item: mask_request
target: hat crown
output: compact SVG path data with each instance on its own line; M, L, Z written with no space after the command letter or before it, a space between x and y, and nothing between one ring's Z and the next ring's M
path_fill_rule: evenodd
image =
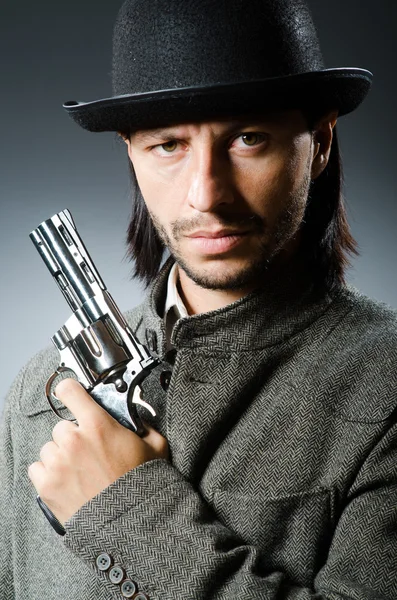
M246 82L321 70L324 66L318 38L308 6L303 0L126 0L119 12L114 29L113 44L113 90L115 95L143 93L158 90L192 87L202 87L235 82Z

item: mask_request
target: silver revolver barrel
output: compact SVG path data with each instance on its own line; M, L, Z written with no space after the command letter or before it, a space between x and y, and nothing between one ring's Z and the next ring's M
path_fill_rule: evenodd
M62 372L71 371L91 396L116 419L124 426L141 435L144 431L134 404L141 404L155 416L153 408L143 400L139 384L159 362L135 337L105 286L78 233L71 214L68 210L63 210L40 225L29 235L61 290L73 312L70 317L51 339L60 354L60 365L47 382L46 393L50 406L59 417L63 418L54 404L55 398L51 389L54 381Z

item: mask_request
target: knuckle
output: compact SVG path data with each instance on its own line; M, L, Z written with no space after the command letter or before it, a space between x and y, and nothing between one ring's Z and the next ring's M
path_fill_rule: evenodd
M39 454L40 456L41 461L43 462L46 460L50 459L53 454L54 450L54 446L53 442L47 442L41 449Z
M164 439L164 440L161 445L160 448L161 455L166 458L168 458L169 454L169 448L167 440Z
M75 430L70 430L66 432L64 436L61 444L71 452L79 452L82 442L80 433L77 429Z
M65 435L72 431L75 427L74 423L68 420L63 419L63 420L58 421L58 423L54 426L53 431L53 437L61 438Z
M28 466L28 475L31 481L35 480L38 468L40 468L39 462L35 462Z
M59 471L62 465L62 461L63 459L58 447L54 442L49 442L43 446L40 452L40 458L48 474L51 474L52 478Z
M81 433L79 428L76 424L69 421L64 420L59 422L54 426L52 436L53 434L54 446L55 447L63 448L69 451L78 451L81 445Z
M158 446L161 451L165 450L168 446L167 440L163 437L161 436L158 441Z

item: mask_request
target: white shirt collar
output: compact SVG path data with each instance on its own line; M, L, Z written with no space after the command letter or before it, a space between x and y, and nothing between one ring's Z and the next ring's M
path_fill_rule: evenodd
M170 271L168 279L167 288L167 294L165 303L164 318L166 319L169 312L173 307L177 319L184 317L188 317L188 313L184 304L178 292L177 286L178 280L178 270L177 263L174 263Z

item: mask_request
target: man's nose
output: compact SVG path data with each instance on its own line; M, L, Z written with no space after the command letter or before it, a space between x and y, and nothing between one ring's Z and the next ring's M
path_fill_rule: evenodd
M191 181L188 194L188 202L191 207L201 212L208 212L212 211L223 204L230 204L234 202L234 197L230 165L226 156L222 155L211 149L205 149L198 153L191 162Z

